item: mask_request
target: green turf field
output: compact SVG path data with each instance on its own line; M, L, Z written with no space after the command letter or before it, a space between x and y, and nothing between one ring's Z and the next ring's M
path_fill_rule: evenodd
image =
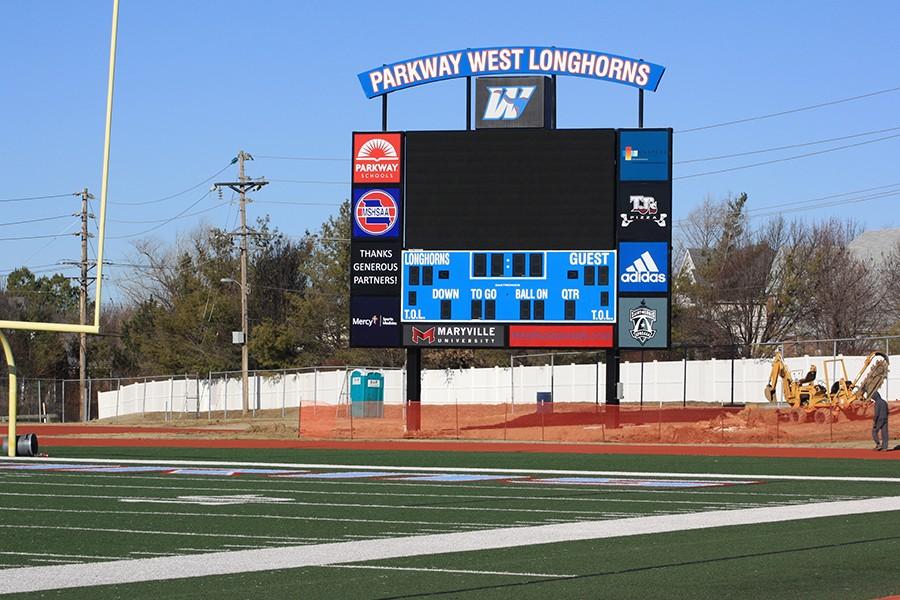
M161 472L88 472L1 468L0 563L3 569L65 565L87 570L89 563L170 557L185 558L208 555L210 561L226 563L230 554L248 550L282 548L281 553L328 544L413 537L546 525L759 508L773 510L794 505L900 496L895 461L877 461L538 454L489 454L416 452L110 449L54 448L52 459L67 458L167 461L194 460L321 465L299 469L317 478ZM900 510L607 538L459 552L439 544L424 554L377 560L349 560L327 565L142 582L33 592L17 596L57 598L363 598L873 598L900 593ZM413 479L436 473L385 469L381 477L318 478L355 470L348 465L438 468L440 474L458 474L465 469L526 469L532 480L558 477L551 470L652 472L656 483L641 488L630 484L638 476L615 476L612 485L580 485L507 480L441 481ZM736 475L734 486L666 488L666 481L680 481L678 473L709 482L701 474ZM888 481L781 479L777 476L892 478ZM142 569L146 562L97 566L107 570Z

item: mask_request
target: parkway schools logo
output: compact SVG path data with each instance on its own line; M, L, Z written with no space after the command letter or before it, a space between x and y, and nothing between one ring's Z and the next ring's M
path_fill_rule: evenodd
M655 336L656 332L654 325L657 319L657 311L648 307L643 299L640 306L630 310L630 318L632 325L630 332L631 337L643 345Z
M355 203L354 214L354 219L358 234L364 237L374 236L381 237L397 237L397 225L400 211L398 202L388 190L375 189L364 192Z
M621 227L626 228L636 221L648 221L656 223L660 227L666 227L667 213L659 213L656 199L651 196L635 195L631 195L628 200L631 204L631 210L627 213L620 213L621 223Z
M400 183L400 156L401 134L396 133L388 134L354 134L353 183L369 183L373 182Z
M516 120L521 117L537 86L504 86L502 87L488 87L487 90L489 94L482 120Z

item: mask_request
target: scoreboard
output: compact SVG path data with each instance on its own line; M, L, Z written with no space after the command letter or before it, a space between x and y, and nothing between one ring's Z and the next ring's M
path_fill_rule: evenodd
M616 252L611 250L535 251L451 251L407 250L402 252L402 322L438 322L479 321L506 322L535 321L551 323L614 323L616 319Z
M672 133L671 129L573 129L511 128L457 131L359 132L353 134L350 251L350 345L354 347L621 348L667 348L671 331Z

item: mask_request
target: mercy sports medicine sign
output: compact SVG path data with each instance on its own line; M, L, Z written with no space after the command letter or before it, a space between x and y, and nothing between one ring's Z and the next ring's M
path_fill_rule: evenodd
M546 75L567 75L609 81L648 90L655 91L664 72L665 67L637 59L589 50L534 46L508 46L450 51L406 60L372 69L358 75L365 94L370 98L403 89L436 81L470 76L523 74Z

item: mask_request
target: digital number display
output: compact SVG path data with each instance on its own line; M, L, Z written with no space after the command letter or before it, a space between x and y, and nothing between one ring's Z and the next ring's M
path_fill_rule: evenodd
M528 250L460 251L404 250L402 254L402 303L401 320L405 322L444 322L467 321L573 323L614 323L616 319L616 252L611 250Z

